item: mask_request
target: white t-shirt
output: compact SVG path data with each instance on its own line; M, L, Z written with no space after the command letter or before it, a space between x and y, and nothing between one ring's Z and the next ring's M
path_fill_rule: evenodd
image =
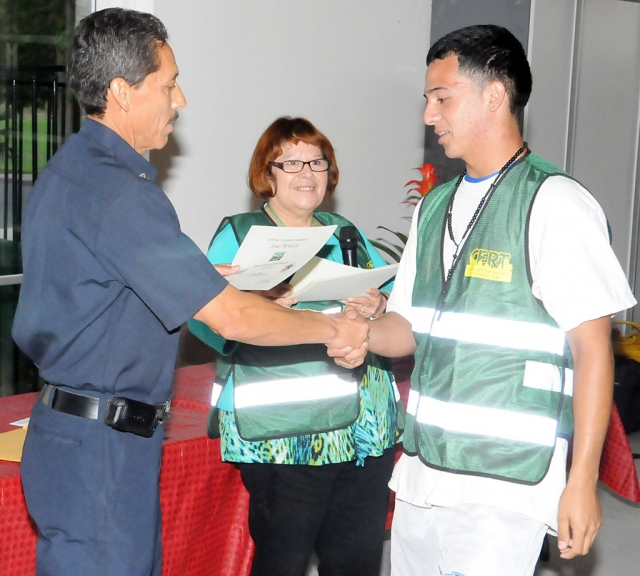
M529 250L533 295L542 301L548 312L565 332L585 322L625 310L636 303L624 273L610 246L604 213L594 198L579 183L560 175L549 177L541 186L531 212L529 235ZM547 524L552 532L557 532L557 512L558 502L566 481L567 441L558 439L548 474L538 485L531 486L481 477L443 472L427 467L415 456L402 455L394 470L390 485L397 498L417 506L454 506L466 503L484 504L526 515ZM414 219L386 311L399 313L411 323L412 291L416 273L417 216ZM456 193L452 214L452 227L455 240L460 243L469 222L481 200L496 175L479 181L464 179ZM455 247L446 230L444 234L443 264L446 272L451 266ZM433 233L440 233L440 225Z

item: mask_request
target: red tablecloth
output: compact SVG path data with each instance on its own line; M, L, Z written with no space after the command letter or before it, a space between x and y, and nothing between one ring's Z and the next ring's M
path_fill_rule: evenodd
M208 413L210 406L212 388L216 373L214 364L208 362L207 364L197 365L175 369L173 385L174 395L171 405L189 409Z
M0 460L0 576L32 576L35 572L35 555L36 533L35 528L32 524L26 510L19 473L19 464ZM0 399L0 432L6 432L15 428L10 423L29 416L32 407L37 398L37 394L24 394Z
M179 399L173 404L171 422L166 428L160 481L163 522L164 576L244 576L249 573L253 549L247 526L248 496L240 480L238 471L231 465L220 462L219 442L206 438L206 411L184 408ZM0 461L0 576L32 576L35 572L35 555L36 531L27 514L19 474L19 464ZM0 398L0 432L14 429L9 423L28 416L37 397L36 393Z
M164 576L244 576L249 574L253 548L247 525L248 496L234 467L220 461L219 442L206 438L206 422L215 370L212 364L176 369L174 385L175 395L172 404L172 418L166 429L160 480L163 520ZM0 576L32 576L35 571L35 553L36 531L27 514L20 480L18 464L0 461ZM640 490L630 447L618 415L614 408L601 464L601 481L615 492L633 501L640 501ZM0 433L14 428L8 423L27 417L37 397L36 393L0 398ZM403 359L393 364L400 392L406 406L412 359ZM394 503L392 495L387 523L390 527Z

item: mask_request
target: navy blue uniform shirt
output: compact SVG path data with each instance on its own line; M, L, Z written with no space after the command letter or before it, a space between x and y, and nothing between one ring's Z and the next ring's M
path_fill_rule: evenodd
M38 366L42 377L49 382L74 388L124 396L151 403L162 403L169 397L180 326L226 287L227 281L218 274L195 244L181 231L175 210L163 191L154 182L156 169L112 130L88 118L78 134L72 135L48 163L36 182L27 207L23 230L23 258L24 278L13 326L13 336L17 344Z

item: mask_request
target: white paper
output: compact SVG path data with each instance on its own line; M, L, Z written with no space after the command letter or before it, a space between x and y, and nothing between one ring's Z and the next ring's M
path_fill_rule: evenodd
M10 425L21 427L27 426L29 422L30 418L29 417L13 422L11 422Z
M241 265L241 271L226 278L232 285L240 290L269 290L290 276L310 260L326 243L335 230L336 225L316 227L293 227L251 226L233 261L233 265Z
M314 256L311 260L296 273L290 282L294 287L292 297L302 301L335 300L342 300L350 297L363 296L367 295L366 289L372 287L379 287L396 274L398 263L373 269L366 269L351 267L340 264Z

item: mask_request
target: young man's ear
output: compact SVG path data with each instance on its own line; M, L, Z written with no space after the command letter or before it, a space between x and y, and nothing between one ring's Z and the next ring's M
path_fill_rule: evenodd
M503 83L498 81L492 81L485 89L485 93L487 98L490 111L493 112L497 111L500 107L506 104L508 105L508 100L505 87Z

